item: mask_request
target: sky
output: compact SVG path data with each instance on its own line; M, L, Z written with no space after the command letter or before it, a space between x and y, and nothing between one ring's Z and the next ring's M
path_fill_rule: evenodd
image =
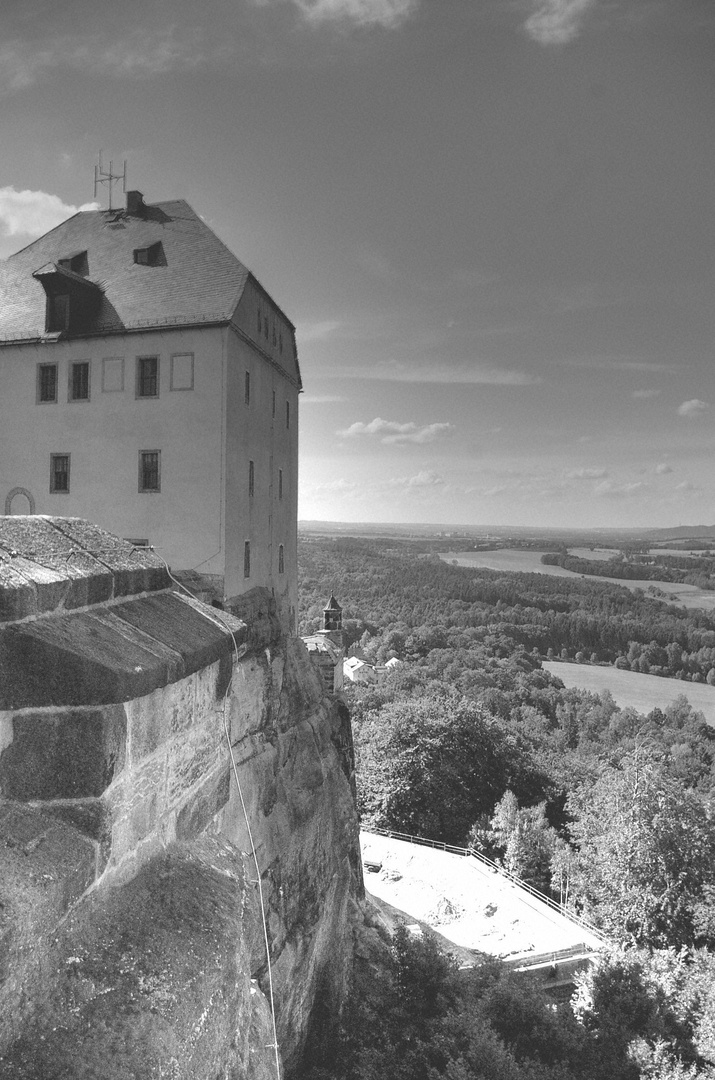
M296 326L304 389L301 399L300 519L574 527L666 526L715 523L715 369L715 5L712 0L142 0L123 0L121 7L82 0L3 0L0 57L0 257L5 257L91 201L98 150L117 167L126 158L129 184L151 202L184 197L260 280Z

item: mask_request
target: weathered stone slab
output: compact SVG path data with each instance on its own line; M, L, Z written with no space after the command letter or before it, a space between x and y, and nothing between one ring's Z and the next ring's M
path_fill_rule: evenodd
M229 630L207 616L176 594L170 593L136 599L126 604L120 604L112 609L113 614L180 655L183 661L183 674L187 675L213 662L220 655L233 649Z
M126 718L121 704L98 709L70 709L53 712L32 712L13 717L13 740L0 754L0 792L4 797L19 800L83 799L97 797L109 786L115 774L122 770L125 758Z

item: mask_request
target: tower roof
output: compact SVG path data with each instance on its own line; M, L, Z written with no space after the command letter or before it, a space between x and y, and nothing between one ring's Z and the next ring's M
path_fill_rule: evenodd
M329 600L329 601L324 610L327 611L333 610L334 611L343 611L341 606L336 599L332 593Z

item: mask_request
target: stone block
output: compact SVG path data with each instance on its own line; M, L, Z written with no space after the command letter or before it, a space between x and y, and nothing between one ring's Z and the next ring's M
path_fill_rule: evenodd
M47 706L103 704L128 700L148 693L169 681L165 659L149 649L139 635L130 636L124 623L114 626L109 621L85 612L62 617L41 619L0 629L0 669L4 673L0 688L0 709L10 709Z
M130 762L133 766L179 732L188 730L193 726L195 709L195 675L156 690L151 694L126 703L125 708L127 719Z
M56 818L70 825L95 842L96 864L96 875L100 875L108 863L111 853L111 835L112 823L108 806L102 798L93 799L57 800L42 804L31 804Z
M126 722L122 706L108 706L104 708L78 709L65 709L54 712L27 712L13 717L13 739L0 754L0 790L4 797L19 800L84 799L100 796L124 765L125 757Z
M212 663L221 656L233 652L230 631L217 623L211 615L211 609L207 609L207 616L173 592L141 598L113 607L112 614L179 655L183 662L182 675L188 675Z

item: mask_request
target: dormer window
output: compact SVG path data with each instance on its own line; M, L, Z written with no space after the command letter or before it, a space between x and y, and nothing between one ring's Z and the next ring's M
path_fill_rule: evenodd
M167 264L161 240L149 246L135 249L133 253L135 264L150 266L158 266Z
M68 330L70 321L70 298L68 294L59 294L47 298L47 333L60 333Z
M87 269L86 252L81 252L58 263L50 263L33 272L33 277L41 284L46 296L46 334L79 334L89 332L100 308L103 288L70 267L68 263Z
M58 266L82 276L88 276L89 272L87 251L85 250L68 257L58 260Z

